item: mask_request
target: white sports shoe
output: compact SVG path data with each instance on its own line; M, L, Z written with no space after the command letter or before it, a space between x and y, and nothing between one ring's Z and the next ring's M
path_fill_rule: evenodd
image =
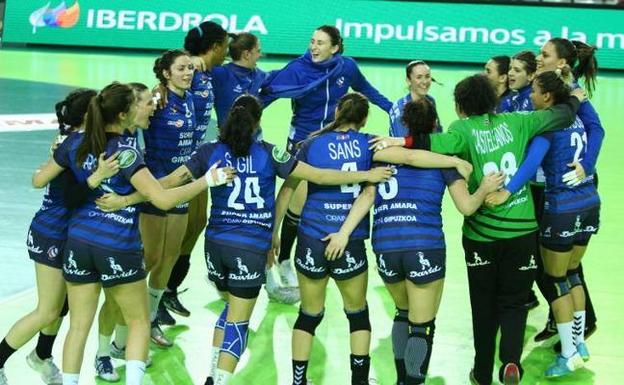
M120 380L120 376L115 369L112 364L110 356L103 356L101 357L96 357L95 362L95 367L98 377L103 380L109 382L116 382Z
M0 368L0 385L8 385L8 381L4 373L4 368Z
M295 270L290 259L283 261L279 264L279 273L282 283L283 287L297 287L299 286Z
M110 345L111 353L111 357L116 359L125 360L125 347L123 348L118 348L113 340ZM151 353L148 353L148 357L146 361L146 366L147 368L151 367L152 363Z
M51 357L44 360L40 359L37 355L34 349L26 358L27 363L31 368L39 373L43 382L48 385L62 385L62 375L60 371L53 361ZM5 382L2 382L2 376L0 376L0 384L7 384L5 377Z

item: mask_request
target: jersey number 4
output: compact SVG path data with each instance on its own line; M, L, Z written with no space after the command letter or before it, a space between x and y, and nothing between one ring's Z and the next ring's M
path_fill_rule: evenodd
M344 184L340 186L342 193L352 193L354 198L357 198L361 190L361 186L358 184ZM357 172L357 162L347 162L342 165L341 170L344 171Z
M246 204L256 204L256 209L264 209L265 201L260 194L259 177L245 177L244 196L244 200ZM233 181L228 184L229 187L233 187L228 199L228 207L229 207L235 210L244 210L246 205L236 202L241 192L242 188L241 180L237 175Z

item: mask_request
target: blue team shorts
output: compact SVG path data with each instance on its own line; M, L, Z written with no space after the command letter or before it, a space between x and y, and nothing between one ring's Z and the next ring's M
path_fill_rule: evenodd
M101 282L103 287L112 287L117 285L130 283L138 281L146 277L145 266L142 251L123 251L107 249L88 244L79 240L69 239L66 243L63 261L63 274L66 281L74 283L92 283Z
M264 284L266 276L265 272L267 261L267 253L256 252L221 244L206 239L205 244L205 257L208 273L208 277L210 281L214 282L219 291L229 291L229 287L246 288L253 288L260 287Z
M53 239L44 236L38 232L31 229L29 229L27 240L27 248L29 253L30 259L37 263L39 263L57 269L62 269L63 261L63 251L65 246L66 240Z
M596 206L579 212L563 213L544 213L540 225L540 242L545 248L561 252L566 252L571 250L574 245L586 245L592 235L598 233L600 218L600 206Z
M160 209L153 205L149 201L141 204L140 212L142 213L159 216L163 217L169 214L187 214L188 212L189 203L187 202L181 204L171 209L166 211Z
M378 273L384 282L391 284L400 282L406 279L416 284L424 284L438 280L445 277L446 263L446 249L432 249L430 250L414 250L383 253L376 254L377 266Z
M342 257L332 261L327 260L324 255L327 242L312 238L299 233L297 237L297 245L295 253L295 265L298 272L311 279L322 279L329 276L336 280L345 280L359 275L367 270L368 266L366 251L363 239L349 241Z

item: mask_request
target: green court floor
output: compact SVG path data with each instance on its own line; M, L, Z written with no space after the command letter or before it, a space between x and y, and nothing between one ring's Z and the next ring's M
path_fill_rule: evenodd
M587 342L593 357L585 368L564 379L548 381L542 378L543 370L555 358L551 348L555 340L536 345L531 338L543 327L547 311L544 301L529 315L524 360L526 374L523 384L618 385L623 384L624 338L624 297L620 292L624 268L622 228L624 213L623 191L624 139L624 74L601 75L592 101L602 120L606 134L599 162L602 215L600 234L593 239L584 261L586 274L598 317L598 331ZM2 49L0 53L0 114L53 113L53 101L62 98L68 87L101 87L113 80L155 83L151 68L156 54L144 53L92 51L65 51L45 49ZM0 127L0 327L0 335L5 335L12 323L35 306L34 270L27 256L25 240L29 222L41 202L42 191L34 190L30 184L31 173L46 158L53 131L8 131ZM201 239L193 253L191 273L183 285L190 290L180 298L193 311L190 319L178 318L178 326L167 329L166 334L175 340L175 346L168 350L153 349L154 365L148 371L144 384L203 384L209 365L209 349L213 325L221 309L215 290L206 283ZM473 354L467 281L460 240L462 218L455 210L450 199L445 199L444 220L448 251L446 287L437 321L437 329L428 385L467 385ZM290 385L290 333L297 315L298 307L269 303L263 291L251 322L249 345L232 384L237 385ZM343 385L349 383L348 344L348 326L335 285L331 284L328 295L326 316L317 333L309 373L316 385ZM369 302L373 330L371 375L384 385L395 383L390 332L394 310L392 303L374 269L370 269ZM433 64L433 76L445 86L433 85L431 93L436 98L443 125L447 126L456 118L451 97L455 82L479 68ZM406 93L402 63L363 62L361 67L368 80L393 101ZM266 110L262 122L266 140L281 145L285 144L290 118L289 101L278 101ZM24 359L34 346L33 340L7 362L6 371L10 384L21 385L42 383L27 366ZM93 362L97 340L95 328L91 333L84 361L81 384L95 384ZM387 133L387 114L374 107L365 132ZM284 64L285 59L262 59L259 66L264 69L275 69ZM65 323L54 350L56 361L60 366L62 339L68 327ZM123 361L116 362L123 373Z

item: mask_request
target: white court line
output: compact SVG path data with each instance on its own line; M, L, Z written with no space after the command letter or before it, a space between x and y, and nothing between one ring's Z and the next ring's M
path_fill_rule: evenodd
M35 289L36 288L33 287L26 289L11 295L8 297L4 298L0 298L0 306L4 305L4 304L26 296L32 294L32 291L33 293Z
M56 115L51 113L40 113L38 114L8 114L4 115L0 114L0 133L5 132L22 132L40 130L50 130L58 128L58 121Z

